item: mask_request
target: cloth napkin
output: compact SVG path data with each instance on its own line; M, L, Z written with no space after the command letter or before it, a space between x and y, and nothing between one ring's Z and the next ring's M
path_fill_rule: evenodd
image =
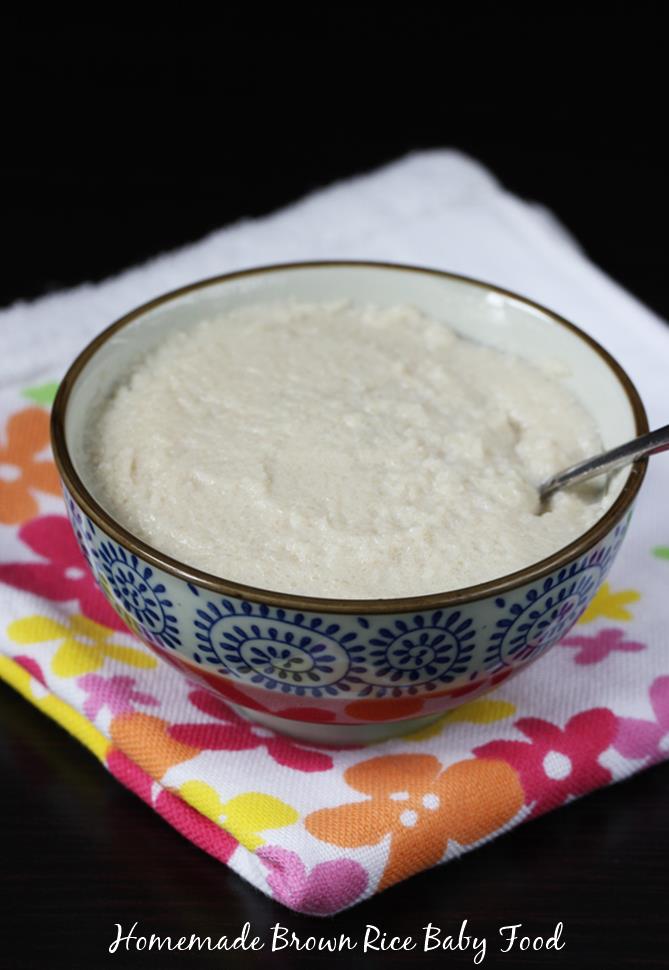
M459 855L522 822L667 757L669 753L669 647L664 605L669 574L669 460L653 459L622 554L578 626L540 662L485 697L461 707L425 729L373 746L333 750L288 740L240 719L224 702L189 684L178 671L156 659L121 623L90 578L67 522L48 443L48 410L59 379L76 352L105 325L135 305L192 280L255 264L313 258L369 258L429 265L477 276L537 299L581 325L621 360L642 393L652 424L665 423L669 330L652 314L590 263L549 212L511 196L476 162L450 150L412 155L375 173L337 184L265 219L240 223L107 281L10 307L0 317L0 675L35 705L81 740L112 774L190 840L283 904L302 912L325 915L341 910L416 872Z

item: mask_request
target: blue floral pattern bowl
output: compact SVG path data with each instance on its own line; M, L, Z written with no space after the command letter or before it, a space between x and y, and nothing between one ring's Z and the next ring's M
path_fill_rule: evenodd
M63 483L69 517L86 560L109 601L132 630L160 656L223 697L247 716L285 733L328 743L360 742L404 732L492 688L538 658L566 634L587 607L618 553L645 470L645 462L621 473L611 487L618 491L612 506L588 533L543 561L510 576L467 589L397 600L326 600L245 587L176 562L130 534L104 510L86 486L86 420L141 354L167 330L184 328L206 313L288 294L329 299L344 295L376 302L412 302L468 335L531 357L551 352L570 367L574 387L599 423L606 447L648 429L637 391L616 362L600 347L562 318L518 296L475 281L433 271L371 263L330 263L277 266L208 280L169 294L131 313L102 333L74 362L62 384L52 412L53 450Z

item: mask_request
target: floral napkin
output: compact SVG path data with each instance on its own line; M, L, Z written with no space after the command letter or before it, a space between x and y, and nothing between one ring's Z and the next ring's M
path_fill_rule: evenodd
M48 411L60 376L81 345L116 314L162 290L205 275L217 254L219 272L249 262L291 257L298 242L304 258L324 255L387 258L462 269L523 290L514 277L523 261L532 296L565 288L567 299L546 301L569 314L629 363L651 414L661 411L669 354L669 331L588 263L548 215L505 194L481 167L453 152L414 156L379 173L338 186L278 216L226 230L197 245L112 281L0 313L0 336L6 353L0 356L0 677L85 744L108 770L190 840L292 910L315 914L335 913L419 871L459 855L522 822L669 756L669 667L664 606L669 575L669 519L663 499L669 487L669 459L654 458L619 560L577 627L539 662L486 697L470 702L426 728L380 744L335 750L290 740L243 720L224 702L193 685L143 646L113 612L90 576L68 523L49 449ZM52 358L37 358L37 333L55 325ZM247 259L248 235L265 241L254 259ZM469 266L458 266L456 256L471 246Z

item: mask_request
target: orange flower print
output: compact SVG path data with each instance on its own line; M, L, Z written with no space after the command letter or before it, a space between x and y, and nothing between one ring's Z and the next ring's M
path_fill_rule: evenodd
M365 800L313 812L304 819L307 830L318 839L340 847L351 848L377 844L390 834L389 854L378 888L384 889L413 874L436 864L442 859L450 839L462 845L470 845L495 832L517 814L524 802L524 795L516 772L503 762L494 760L463 760L443 770L440 761L432 755L401 754L376 757L359 763L344 771L344 779L352 788L369 797Z
M61 494L56 468L51 460L36 457L49 444L49 415L41 408L30 407L11 415L7 423L4 443L0 439L0 523L7 525L22 524L38 513L39 507L34 491L56 495Z
M152 778L160 780L170 767L195 757L202 749L174 740L169 734L170 723L160 718L141 712L130 712L115 717L111 724L111 738L114 746L120 750Z

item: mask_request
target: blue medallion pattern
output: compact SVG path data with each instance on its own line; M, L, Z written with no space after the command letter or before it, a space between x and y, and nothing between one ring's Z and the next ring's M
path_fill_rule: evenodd
M449 683L458 676L465 674L475 645L475 633L471 618L463 618L460 610L449 613L439 610L429 615L422 614L396 619L391 627L382 627L370 639L369 663L363 679L368 685L359 692L361 696L384 696L389 692L396 696L403 692L414 694L419 686L428 690Z
M95 526L88 516L84 515L78 508L68 492L64 491L66 507L70 520L73 529L80 549L89 566L96 572L92 562L93 556L91 549L95 535Z
M418 687L432 689L466 673L475 640L472 619L463 619L459 610L446 615L443 611L396 620L393 629L382 627L361 642L357 633L343 630L340 624L258 604L223 599L209 602L196 610L196 638L199 644L196 661L212 664L222 672L263 687L303 696L319 697L354 691L358 697L415 694Z
M170 611L174 604L166 595L165 584L153 582L153 569L109 539L105 539L93 553L97 558L110 593L126 613L133 618L150 641L174 649L181 645L176 617Z
M493 599L469 603L460 608L385 615L323 615L293 611L239 599L225 598L154 568L109 538L65 492L67 510L81 550L108 598L135 632L149 643L176 651L186 659L243 683L304 698L392 698L435 692L449 684L467 684L484 675L523 666L560 640L582 614L605 577L623 539L630 517L618 524L609 537L580 559L539 582Z
M356 632L343 632L337 623L327 623L317 616L307 621L304 614L269 608L265 605L221 599L196 610L195 624L200 653L220 670L257 685L303 696L321 697L350 691L352 686L360 683L360 675L365 672L360 660L366 646L358 641Z
M485 666L487 670L494 672L538 657L563 637L583 613L606 575L624 535L625 526L615 529L612 545L602 547L568 567L545 579L543 583L527 589L522 600L509 604L505 597L495 599L495 605L507 614L498 620L486 652Z

